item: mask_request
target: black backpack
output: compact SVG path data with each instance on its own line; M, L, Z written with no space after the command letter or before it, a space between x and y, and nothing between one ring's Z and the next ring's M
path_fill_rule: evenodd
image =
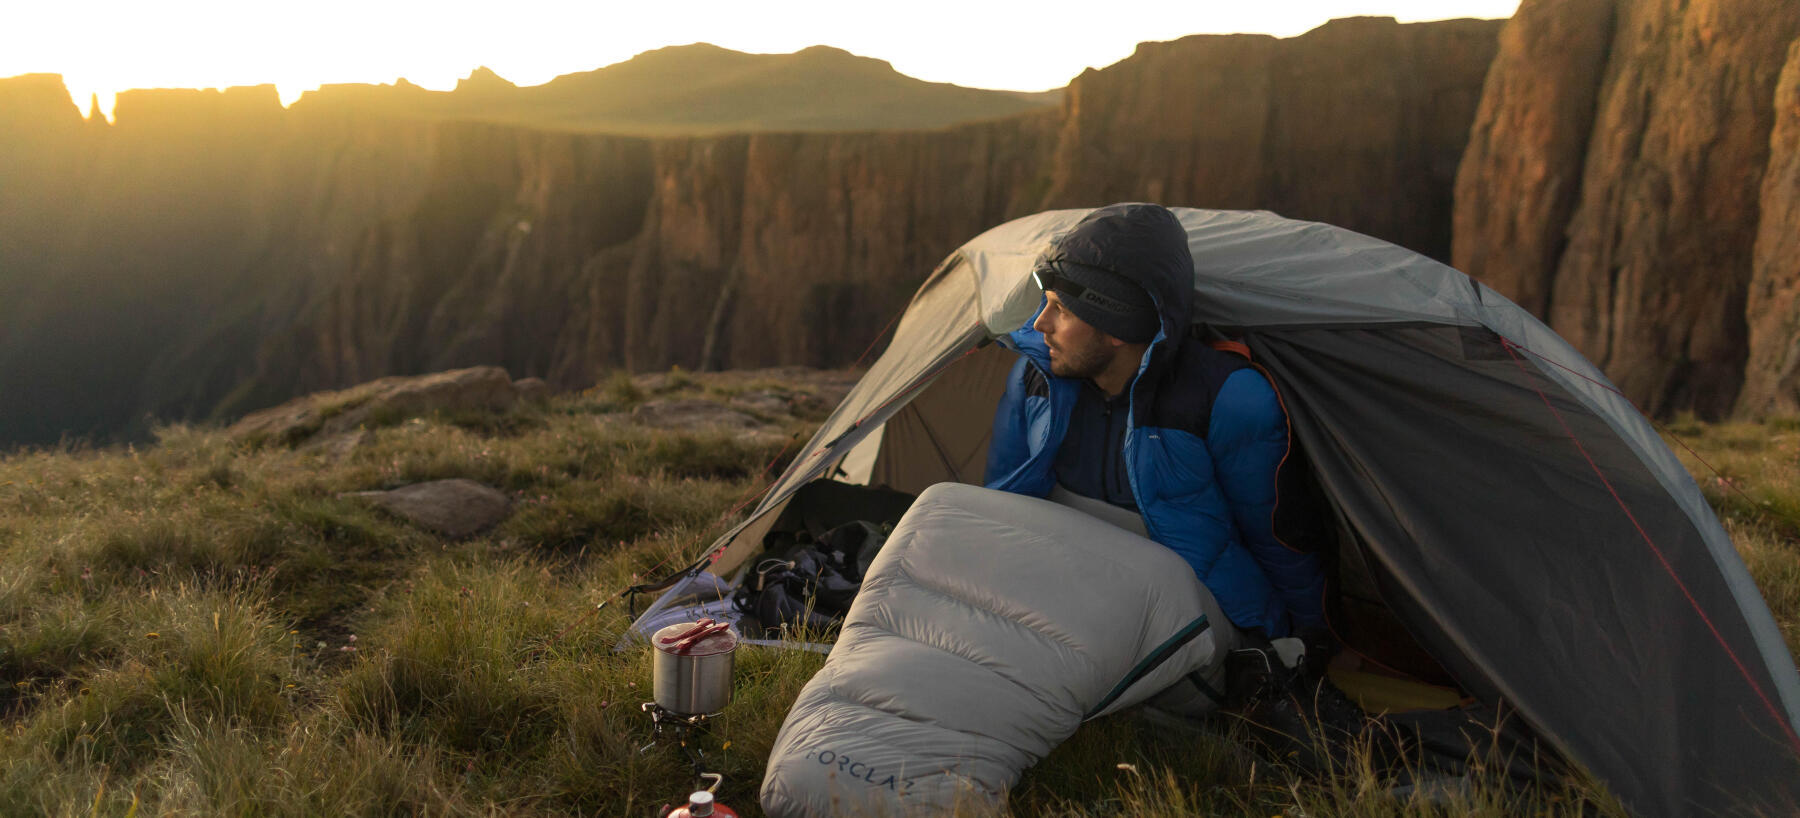
M859 519L834 527L816 539L807 531L772 533L768 555L757 561L733 598L734 607L765 630L802 629L822 636L838 627L849 609L872 562L892 528Z

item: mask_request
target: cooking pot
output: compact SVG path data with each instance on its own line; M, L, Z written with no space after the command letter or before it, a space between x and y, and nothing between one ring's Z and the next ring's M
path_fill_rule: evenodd
M737 637L729 623L703 619L697 622L673 624L658 630L652 638L654 700L663 710L682 715L708 715L720 712L731 701L735 652Z

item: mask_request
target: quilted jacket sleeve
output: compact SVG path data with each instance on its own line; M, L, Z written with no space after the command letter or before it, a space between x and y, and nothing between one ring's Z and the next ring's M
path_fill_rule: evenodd
M1229 376L1214 403L1208 438L1215 464L1216 478L1224 492L1243 543L1276 590L1288 610L1295 630L1301 631L1322 626L1324 579L1317 555L1298 551L1281 542L1273 532L1273 515L1278 498L1277 473L1289 450L1287 419L1274 388L1258 370L1244 369Z

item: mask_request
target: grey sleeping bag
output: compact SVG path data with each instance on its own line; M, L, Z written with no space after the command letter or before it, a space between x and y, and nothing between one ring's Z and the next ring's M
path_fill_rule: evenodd
M775 741L761 792L762 807L774 818L854 814L929 815L950 812L954 807L1001 804L1024 770L1072 734L1085 717L1111 712L1165 692L1157 704L1183 710L1204 709L1209 702L1185 676L1196 671L1214 690L1222 687L1222 661L1236 635L1184 560L1159 544L1052 502L964 485L939 483L922 493L874 562L825 666L803 689Z

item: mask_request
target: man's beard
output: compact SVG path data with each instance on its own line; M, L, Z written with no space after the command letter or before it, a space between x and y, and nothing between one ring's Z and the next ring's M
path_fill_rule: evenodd
M1052 375L1063 378L1093 378L1104 372L1111 363L1115 351L1103 342L1097 342L1078 349L1063 347L1059 347L1051 359Z

